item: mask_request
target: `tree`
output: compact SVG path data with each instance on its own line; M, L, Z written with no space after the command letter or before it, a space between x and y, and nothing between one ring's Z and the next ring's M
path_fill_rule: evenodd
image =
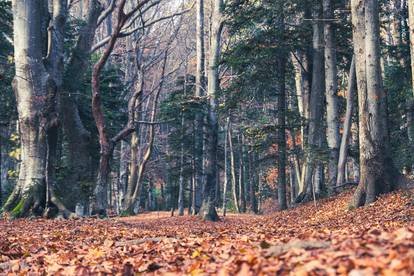
M218 217L215 207L216 203L215 195L218 180L217 176L218 164L217 166L218 130L217 105L217 98L220 87L219 72L218 68L221 49L221 37L223 26L223 18L222 14L223 4L223 0L215 0L213 8L212 22L210 44L210 51L208 69L208 84L207 93L209 101L208 108L208 127L206 152L207 158L205 174L206 172L206 179L203 197L202 210L201 214L204 220L217 221Z
M327 139L329 151L328 178L328 189L332 189L336 185L337 173L338 169L337 167L339 155L340 140L339 129L338 99L337 94L337 73L336 46L334 30L334 25L333 0L323 0L324 30L324 42L325 78L325 93L326 97Z
M386 97L383 87L380 62L379 16L378 7L378 1L374 0L352 0L351 5L353 28L353 36L358 93L359 115L360 161L361 178L358 186L350 205L352 207L357 207L372 203L380 193L389 192L395 187L394 181L398 175L396 172L389 154L389 142L386 113L387 108Z
M63 212L68 212L55 195L55 181L54 177L58 119L56 110L57 92L62 83L62 73L60 69L63 64L63 29L66 18L66 2L57 0L52 2L53 7L49 27L47 22L48 14L47 1L32 1L21 0L13 2L14 42L15 67L16 73L13 82L13 87L16 97L21 140L21 164L18 182L4 207L5 211L10 213L13 217L17 217L46 214L51 215L51 207L56 207ZM48 44L42 43L47 38Z
M66 186L79 190L87 183L92 186L94 182L92 170L93 170L91 154L92 140L91 134L81 117L80 107L82 103L77 95L82 89L82 85L85 81L73 81L84 79L90 63L91 49L94 39L96 30L102 19L101 14L107 14L111 7L109 7L104 11L98 0L90 0L87 4L82 20L83 20L74 46L70 53L68 62L65 67L64 75L60 97L60 111L62 118L63 137L66 141L68 156L67 174L65 178L65 182Z
M346 102L346 108L345 119L342 136L339 154L338 165L337 180L336 185L338 186L344 184L345 180L346 160L347 162L348 141L350 136L352 123L352 119L353 105L355 95L356 83L355 60L354 56L351 62L349 75L348 76L348 86Z
M204 0L196 0L196 72L196 80L195 97L201 99L201 97L205 96L205 65L204 26ZM195 178L193 215L197 214L202 203L203 181L204 172L203 167L203 158L204 154L203 150L204 136L203 130L204 120L204 112L202 112L196 116L195 135L195 161L194 159L195 167Z
M314 4L313 11L312 25L313 29L313 60L311 93L309 103L309 120L307 134L307 142L306 167L304 174L304 192L302 200L308 201L320 191L320 183L313 181L314 175L320 170L321 162L319 161L322 147L322 138L323 126L320 119L323 115L323 94L325 82L324 81L324 60L323 37L323 32L321 20L321 4L319 1Z

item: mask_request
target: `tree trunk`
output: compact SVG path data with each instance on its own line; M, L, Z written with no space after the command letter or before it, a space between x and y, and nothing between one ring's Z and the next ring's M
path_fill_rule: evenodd
M184 140L182 139L180 147L180 166L179 185L178 205L178 210L179 216L183 216L184 214L184 165ZM181 128L183 134L184 132L184 117L182 113L181 118Z
M250 208L253 213L257 213L257 207L256 190L256 186L257 176L256 171L254 167L254 165L256 162L256 157L255 153L252 147L249 152L249 190Z
M165 76L165 71L167 62L168 54L168 46L166 51L165 49L161 71L161 79L158 87L153 98L153 104L150 116L150 125L147 127L149 128L147 145L143 153L142 159L139 165L137 163L137 174L136 181L134 185L134 188L129 190L127 195L126 212L129 214L135 214L138 210L142 189L145 170L148 162L152 154L155 136L155 122L159 97L164 86Z
M312 181L314 172L316 165L316 159L319 157L317 153L320 149L322 139L321 138L322 129L323 103L324 79L324 58L322 25L320 20L321 16L321 8L319 4L314 7L313 38L313 56L312 79L312 89L310 97L308 134L307 141L308 151L306 155L306 168L304 172L304 190L298 201L309 201L312 197L313 186Z
M119 191L118 203L119 209L122 210L125 208L125 202L126 190L128 183L128 176L129 172L128 168L128 164L130 148L127 142L125 141L121 141L120 157L119 176L118 193Z
M65 182L72 186L71 189L80 193L80 186L87 184L91 185L93 182L92 170L91 165L92 165L90 145L90 133L85 127L80 117L77 101L76 93L78 92L81 82L72 80L82 80L88 67L88 62L96 28L97 20L102 9L97 0L89 0L85 23L79 30L79 36L70 57L65 72L60 99L61 110L63 126L63 134L67 142L68 164L68 175ZM81 197L81 201L86 201L86 198Z
M98 61L94 65L92 71L92 78L91 82L92 90L92 112L99 135L100 153L100 157L98 171L97 180L94 192L94 196L92 204L92 214L97 214L101 216L106 216L106 210L108 201L107 198L108 176L110 171L110 161L114 147L114 143L109 139L102 107L100 85L100 74L110 56L111 52L113 50L119 34L124 24L127 19L125 14L123 11L126 0L122 0L117 8L118 20L117 25L112 35L107 47Z
M196 67L196 74L195 97L199 98L201 105L201 99L205 94L205 57L204 34L204 0L196 0L196 56L197 62ZM195 190L194 194L195 196L195 205L193 205L193 215L198 214L200 208L202 203L203 181L203 159L204 154L203 149L204 135L203 131L204 119L203 111L196 113L195 140Z
M246 211L246 207L245 186L245 179L244 174L245 170L244 165L244 137L242 133L240 133L239 138L239 176L239 182L238 180L239 188L239 201L240 211L244 213Z
M286 127L286 101L285 80L285 76L286 60L282 54L279 54L277 62L278 83L277 98L277 123L278 129L277 133L278 153L278 186L278 206L279 210L283 210L287 209L286 190Z
M14 217L20 217L32 215L41 215L45 206L45 185L47 170L47 149L48 107L52 103L48 102L49 97L54 97L55 90L51 88L54 84L43 63L42 34L42 24L44 8L42 1L34 1L22 0L13 2L14 52L16 75L13 81L13 88L16 96L21 142L21 164L18 182L13 192L8 199L3 209Z
M235 163L235 156L232 138L232 125L230 120L228 128L228 137L230 156L230 166L231 178L233 197L233 201L237 212L240 213L240 209L238 201L237 184L236 172Z
M356 73L358 85L360 153L361 179L349 207L357 207L372 203L380 193L387 192L393 188L392 181L396 180L398 175L393 167L393 163L388 153L389 147L389 143L386 119L386 96L383 89L380 61L379 34L379 19L378 2L375 0L352 0L351 4L353 27L353 35L354 49L356 60Z
M355 92L356 84L355 59L353 56L350 68L350 72L348 78L348 86L346 102L346 108L345 119L340 149L339 154L338 168L336 185L340 185L345 183L345 172L347 160L347 149L351 131L352 122L353 104Z
M229 175L228 170L229 172L228 163L228 130L230 122L229 116L228 118L227 116L225 129L224 146L224 175L223 194L223 208L222 206L223 212L223 216L226 216L227 204L227 194L229 178Z
M207 122L208 130L206 144L207 154L205 170L206 176L206 180L203 197L202 210L201 214L204 220L213 221L219 220L219 218L215 208L216 202L216 190L218 181L217 172L218 168L217 161L218 137L218 122L216 106L217 105L216 100L220 88L218 67L221 50L221 36L223 24L221 11L223 3L222 0L215 0L213 9L211 35L209 63L208 68L208 87L207 92L209 100L208 109L208 117Z
M336 57L336 47L333 20L334 16L333 9L333 0L323 0L323 11L325 22L324 26L325 54L325 79L326 83L325 88L326 101L327 107L326 111L327 117L327 139L329 151L328 178L328 190L331 191L336 184L337 180L337 167L338 163L340 142L339 127L338 101L337 90L337 80Z

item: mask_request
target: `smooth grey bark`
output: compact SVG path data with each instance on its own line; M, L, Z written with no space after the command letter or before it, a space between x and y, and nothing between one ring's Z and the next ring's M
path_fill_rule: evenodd
M228 140L229 144L230 160L230 167L231 179L233 198L233 202L235 206L237 212L240 213L239 200L238 202L237 183L236 173L235 162L235 154L233 145L232 134L232 128L231 119L229 119L228 130Z
M257 179L257 174L256 169L253 164L256 164L256 155L254 151L253 152L253 147L250 147L250 149L248 153L249 157L249 201L250 209L255 215L258 211L257 210L256 185Z
M227 117L224 132L225 132L224 143L224 174L223 193L223 207L222 205L223 212L223 216L226 216L227 206L227 196L229 180L229 174L228 155L228 130L230 121L229 117Z
M318 162L316 162L321 145L322 140L321 133L323 132L322 125L323 108L324 76L324 60L323 37L323 27L320 19L321 17L321 7L319 3L314 6L313 16L314 20L312 24L313 30L313 55L312 78L312 86L309 105L309 120L307 138L307 147L308 147L306 155L306 168L304 172L304 190L298 198L298 201L307 201L312 198L313 188L312 179Z
M204 30L204 0L196 0L196 73L195 96L200 99L200 105L202 97L206 95L205 90L205 59ZM203 171L204 163L203 165L204 154L203 150L204 144L204 135L203 130L204 126L204 112L199 112L196 114L195 137L195 189L194 194L195 198L193 208L193 215L198 214L202 203L203 195Z
M246 212L246 203L245 182L245 178L244 174L245 170L244 159L244 136L240 130L240 133L238 137L239 147L239 172L238 176L239 176L238 184L238 188L239 196L238 194L240 212Z
M182 139L180 146L180 169L179 182L178 203L178 212L179 216L183 216L184 214L184 140ZM185 127L185 120L184 115L181 111L181 132L183 136L185 132L184 125ZM186 88L187 84L186 79L187 81L187 77L185 74L184 81L183 89L184 91L184 95L186 95Z
M337 179L336 185L340 185L345 183L345 174L347 159L347 152L351 131L352 121L353 105L356 89L356 78L355 63L355 59L353 56L351 63L348 79L348 87L347 91L345 119L341 141L341 146L340 146L338 166Z
M359 119L359 134L361 179L352 199L350 203L350 207L357 207L371 203L376 200L377 196L381 193L390 191L395 187L394 183L398 177L389 154L389 142L386 118L386 96L384 92L381 73L380 59L379 18L378 1L374 0L352 0L351 5L353 28L353 34L354 50L356 61L356 72L358 87Z
M182 140L180 148L180 168L179 185L178 204L178 210L179 216L183 216L184 214L184 167L184 143ZM181 123L182 129L184 126L184 118L182 115Z
M331 0L323 0L323 13L325 21L324 24L324 40L325 80L326 111L327 127L327 139L329 151L328 174L328 190L331 191L336 184L337 180L337 167L338 163L340 142L339 125L338 102L337 89L336 48L333 18L334 20L333 6L334 2Z
M3 209L14 217L19 217L31 215L40 215L44 211L45 201L47 165L47 148L48 108L51 104L48 99L55 97L55 88L53 80L47 72L43 60L43 36L42 31L44 7L44 1L34 1L22 0L12 2L13 14L14 43L15 77L13 81L13 87L16 98L21 141L21 164L18 181L13 192L6 203Z
M219 220L219 218L215 208L216 202L216 192L218 180L217 174L218 168L217 162L218 134L218 128L217 107L216 98L220 88L218 67L221 50L221 36L223 25L222 12L223 0L215 0L212 15L212 21L210 43L210 51L208 69L208 84L207 93L209 101L208 106L207 124L208 130L206 142L206 164L205 168L206 180L204 190L202 207L200 212L204 220L213 221Z
M119 209L122 210L125 208L125 200L126 190L128 183L128 176L129 172L128 168L129 162L129 157L130 147L128 143L123 140L121 141L120 156L119 176L118 193L119 193L118 202Z

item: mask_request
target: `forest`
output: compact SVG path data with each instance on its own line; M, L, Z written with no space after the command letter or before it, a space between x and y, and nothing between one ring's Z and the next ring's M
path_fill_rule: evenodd
M93 274L144 275L414 275L414 0L0 0L0 275L88 275Z

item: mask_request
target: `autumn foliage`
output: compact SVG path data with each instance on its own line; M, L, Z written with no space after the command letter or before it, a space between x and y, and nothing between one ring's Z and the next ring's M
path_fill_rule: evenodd
M170 217L167 212L145 214L127 218L54 220L32 219L0 220L0 273L33 273L73 275L77 274L102 273L131 275L138 272L159 274L200 275L207 274L230 275L341 275L410 275L414 272L414 213L413 190L386 195L372 205L354 210L347 209L351 191L335 198L319 201L316 209L312 203L289 210L262 216L244 215L230 215L216 223L204 222L196 217Z

